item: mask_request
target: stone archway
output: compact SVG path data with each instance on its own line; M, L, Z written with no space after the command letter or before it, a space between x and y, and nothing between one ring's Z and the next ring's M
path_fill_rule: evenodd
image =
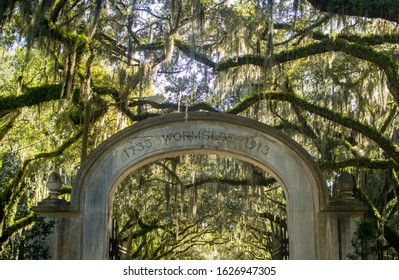
M55 258L76 259L108 259L112 199L114 191L123 178L135 170L151 162L167 157L191 153L204 153L225 155L249 162L268 172L278 180L285 192L287 203L288 229L290 240L290 259L336 259L338 249L334 248L338 241L337 226L337 217L343 213L335 211L328 211L327 190L324 179L315 163L307 152L294 141L268 126L250 119L226 114L202 112L188 114L176 113L149 119L138 123L112 136L95 150L80 169L74 184L70 203L43 202L36 210L40 215L58 217L60 223L53 241Z

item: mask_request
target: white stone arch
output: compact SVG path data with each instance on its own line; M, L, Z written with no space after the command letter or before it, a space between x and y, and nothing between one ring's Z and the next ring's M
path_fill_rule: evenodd
M288 231L290 239L290 259L318 259L326 255L323 243L326 236L320 236L320 213L325 208L327 197L324 179L314 162L307 152L294 141L268 126L250 119L226 114L202 112L187 114L175 113L142 121L110 137L91 154L79 171L73 186L70 205L64 208L64 231L75 244L64 244L62 249L65 258L80 259L107 259L109 247L109 229L113 193L123 178L133 171L149 163L163 158L180 154L197 153L219 154L234 157L254 164L273 175L283 186L287 201Z
M220 113L199 112L190 114L174 113L142 121L112 136L93 151L79 171L73 186L70 202L51 197L40 202L34 210L38 215L53 219L57 222L54 233L49 237L50 254L53 259L108 259L112 200L114 191L122 180L133 171L147 164L166 157L194 153L218 154L232 157L249 162L268 172L278 180L285 192L287 203L288 230L290 246L290 259L346 259L353 250L351 243L358 219L364 215L366 208L349 193L340 199L329 201L324 178L313 159L299 144L269 126L247 118Z

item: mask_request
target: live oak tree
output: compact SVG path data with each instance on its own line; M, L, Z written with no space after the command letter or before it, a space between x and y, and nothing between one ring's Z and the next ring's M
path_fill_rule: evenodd
M36 218L30 211L31 205L46 195L44 185L51 170L59 170L66 185L70 185L77 170L91 150L117 131L140 120L175 111L215 111L246 116L275 127L302 145L314 158L322 169L333 194L335 177L343 170L348 170L355 176L357 195L369 206L369 217L379 229L378 238L383 241L384 257L397 258L399 248L398 201L399 191L398 166L399 162L397 109L399 98L398 50L399 36L397 24L399 12L397 1L367 0L349 1L282 1L246 0L240 1L206 0L130 0L91 0L81 1L49 0L21 1L9 0L0 3L1 48L0 85L0 150L2 155L0 189L0 249L13 240ZM136 219L144 217L145 213L140 213Z
M397 1L393 0L384 1L380 0L357 0L353 1L337 0L308 0L315 8L325 12L333 13L342 15L357 16L373 18L379 18L399 23L399 4Z
M115 195L113 216L118 226L115 233L123 246L126 253L112 256L116 258L151 259L248 259L282 258L282 253L286 253L277 246L281 244L282 233L286 231L286 214L284 194L276 181L265 173L252 165L232 159L209 155L188 155L166 159L149 165L128 176L119 186Z

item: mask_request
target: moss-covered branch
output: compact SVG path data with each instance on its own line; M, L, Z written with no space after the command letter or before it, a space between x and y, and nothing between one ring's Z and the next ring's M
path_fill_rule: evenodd
M208 184L213 183L228 184L226 185L235 186L250 185L254 182L246 179L242 180L233 179L221 178L206 178L198 180L194 183L186 184L184 188L189 189L195 186L199 186ZM262 177L259 181L255 182L257 185L264 186L268 186L272 184L277 182L276 179L272 178L266 178Z
M233 108L227 112L231 114L238 114L243 112L250 107L262 101L269 100L275 100L288 102L308 112L316 114L334 122L354 130L375 141L380 148L386 152L388 157L394 162L392 163L388 161L379 163L387 167L389 166L393 167L393 163L399 163L399 148L387 139L376 129L369 125L361 123L346 115L312 104L309 102L292 93L288 93L269 91L268 92L258 93L254 95L246 97ZM176 104L170 103L164 103L160 104L146 100L139 100L130 103L130 106L148 105L156 109L166 109L175 110L178 108ZM138 121L155 116L160 115L160 113L145 113L137 115L131 113L129 118L134 121ZM201 103L197 105L189 106L187 110L192 111L198 110L217 111L209 105ZM372 162L373 168L376 167L377 162Z
M261 101L268 100L276 100L288 102L294 104L311 113L313 113L323 117L336 123L349 128L360 133L366 137L375 141L380 148L385 151L388 157L398 163L399 163L399 148L378 132L378 130L369 125L361 123L346 115L332 111L326 108L315 105L301 98L294 94L290 93L277 92L273 91L269 91L249 96L244 99L234 108L228 111L232 114L237 114L244 111L251 106Z
M166 109L169 110L174 111L178 110L179 106L175 103L166 102L164 103L159 103L148 100L146 100L144 96L142 100L137 100L130 102L129 102L128 106L131 107L148 105L155 109L159 109L162 110ZM192 103L194 104L188 106L188 111L198 111L202 110L209 111L217 112L217 110L207 103L203 102L198 102L200 103Z
M195 50L195 48L191 46L189 46L185 44L181 41L175 40L175 44L177 48L187 56L194 59L199 62L212 68L214 68L216 64L216 63L212 61L205 55L201 54Z
M147 100L144 98L140 100L136 100L129 102L126 106L122 103L117 106L121 112L127 116L130 120L135 122L144 120L149 118L159 116L171 112L180 110L178 104L168 102L164 103L158 103L153 101ZM219 112L207 103L202 102L200 103L195 103L187 107L187 108L187 111L208 111ZM163 112L150 112L134 113L128 108L137 106L141 107L144 106L148 106L154 109L163 110ZM102 88L102 92L106 93L106 90ZM186 110L184 106L184 110Z
M10 112L20 108L32 106L47 102L59 100L63 98L61 95L62 85L58 84L52 84L50 85L45 85L36 87L28 88L23 94L17 95L11 95L0 97L0 117L2 117ZM119 92L112 88L94 86L92 89L93 92L99 95L109 95L113 97L118 96ZM81 102L78 97L74 97L73 101L77 103ZM77 88L74 92L79 93L81 89Z
M186 44L182 41L175 39L174 43L178 50L180 51L188 57L192 58L199 62L212 68L217 64L211 60L205 55L200 53L197 49L201 47L196 47ZM94 37L98 40L106 47L110 50L119 54L123 56L128 50L128 48L122 44L121 44L116 40L104 33L99 33ZM161 40L155 43L145 44L138 44L135 50L144 52L164 50L165 46L165 41Z
M17 170L17 171L12 181L1 191L0 196L0 200L2 203L0 211L0 226L4 221L4 217L12 208L15 204L17 200L22 194L24 190L20 186L23 179L31 162L35 161L39 159L46 159L53 158L59 156L67 149L72 145L81 137L83 133L83 129L80 129L73 135L62 144L58 147L52 151L39 153L30 158L24 160ZM102 98L96 97L98 98L93 98L93 102L101 109L94 109L91 117L89 122L95 122L102 116L106 113L103 102ZM6 218L9 219L10 215Z
M385 73L387 77L387 85L396 102L399 104L399 78L398 67L391 57L379 51L377 51L371 47L349 42L345 40L337 38L333 39L329 38L309 45L288 50L279 52L274 55L272 60L268 61L266 57L254 55L246 55L236 58L223 61L215 66L215 71L223 71L248 64L260 66L261 67L278 65L279 64L328 52L343 52L354 57L373 63L382 69Z
M380 126L379 131L381 134L385 133L385 132L392 123L393 122L395 118L398 113L398 109L397 104L393 104L391 108L390 112L388 116L381 127Z
M10 117L6 122L6 124L1 127L0 130L0 141L2 141L6 134L10 131L19 115L20 115L21 111L22 110L18 110L14 112L9 114L10 116Z
M378 170L382 169L387 170L394 168L395 169L399 169L399 164L392 160L380 159L372 159L364 157L358 157L360 158L355 158L336 162L332 161L326 161L319 163L320 169L332 169L337 170L346 168L351 167L356 167L364 169L373 169Z
M71 50L75 50L79 53L83 53L89 49L89 41L87 35L83 33L77 33L70 30L65 26L59 26L49 21L43 17L42 20L42 24L40 25L41 29L41 36L46 36L50 37L50 38L68 46Z
M394 162L399 163L399 150L392 142L387 139L376 129L369 125L363 124L346 115L312 104L309 102L292 93L288 93L269 91L268 92L258 93L254 95L246 97L233 108L227 112L231 114L238 114L243 112L250 107L262 101L271 100L286 101L304 110L321 116L332 121L361 133L365 136L375 141L387 154ZM158 103L148 100L143 99L133 101L128 104L130 107L147 105L155 109L173 111L178 109L178 105L173 103ZM161 113L148 113L134 114L126 107L124 108L130 112L125 112L128 117L133 121L139 121L163 114ZM188 111L197 111L201 110L210 111L218 111L210 105L206 103L198 103L187 107ZM99 93L116 95L115 90L102 88L95 90ZM388 161L378 163L386 166L394 166ZM378 162L372 162L372 168L376 167ZM314 133L308 135L314 138Z
M265 56L255 55L245 55L238 57L225 60L219 63L216 63L197 50L201 47L195 47L188 45L181 41L175 39L175 44L178 49L187 56L218 71L225 71L237 67L250 64L262 67L268 66L272 66L328 52L343 52L359 59L373 63L382 69L386 73L388 84L388 88L399 105L399 79L398 68L396 64L390 56L369 46L372 45L386 43L399 43L399 36L390 34L361 36L353 35L340 35L336 38L330 38L326 35L317 32L313 33L309 32L314 39L321 41L304 46L282 51L274 54L271 60ZM146 45L141 45L137 48L143 51L150 51L159 50L164 48L164 42L160 42Z
M50 158L55 157L60 155L80 138L82 134L82 130L80 130L68 139L61 145L51 152L47 152L39 153L30 158L26 159L19 167L12 181L5 187L1 190L0 197L1 204L0 213L0 226L4 226L3 224L5 220L6 215L12 208L15 202L20 195L23 190L20 189L20 185L22 181L26 174L29 165L34 161L39 159ZM7 217L8 220L12 217Z
M24 217L16 221L11 225L3 230L0 236L0 252L2 248L2 247L7 240L16 232L21 229L33 223L36 217L35 213L31 212L31 213Z
M266 96L268 95L268 92L264 92L262 93L257 93L246 97L239 102L238 102L236 106L228 110L228 113L236 115L241 113L243 112L252 106L258 103L266 100Z
M372 18L380 18L399 23L399 1L395 0L353 0L349 1L345 0L308 0L315 8L321 11L331 13L342 15L355 16L365 17Z
M0 112L18 109L18 108L27 107L54 100L57 100L61 98L61 85L56 84L54 85L45 85L36 87L28 88L25 93L18 95L13 95L5 96L0 98Z
M362 34L363 35L355 34L337 34L336 38L345 40L353 43L371 46L385 44L399 44L399 34L395 33L388 33L386 34L370 34L366 35ZM311 32L307 34L309 34L312 39L319 40L324 40L329 39L329 35L319 32Z

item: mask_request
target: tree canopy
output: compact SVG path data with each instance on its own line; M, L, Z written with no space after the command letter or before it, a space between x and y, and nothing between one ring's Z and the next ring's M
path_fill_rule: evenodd
M384 1L380 0L358 0L354 1L334 0L308 0L315 8L325 12L333 13L342 15L357 16L372 18L379 18L399 23L399 18L398 14L399 10L399 5L397 1L393 0Z
M293 1L272 0L93 0L77 1L55 0L8 0L0 2L0 166L0 257L5 258L18 257L12 248L26 235L36 218L30 207L47 195L45 183L52 170L58 171L63 178L66 198L77 171L89 153L110 136L126 127L144 119L176 111L213 111L246 116L274 127L295 140L309 152L323 171L331 196L335 195L335 180L343 170L353 173L358 198L369 206L368 220L359 229L359 236L365 240L364 228L376 228L369 244L379 244L378 257L397 258L399 249L399 178L398 115L399 93L399 31L398 27L399 3L394 0L358 0L354 1L326 0ZM146 250L136 250L138 258L162 258L162 252L173 259L184 255L166 253L174 248L181 249L178 237L171 242L177 222L185 217L186 233L193 237L200 223L215 223L193 239L193 244L224 243L227 237L217 230L218 213L210 211L189 219L183 215L168 219L167 215L174 196L176 205L190 205L183 214L192 213L192 196L162 194L162 218L155 220L153 212L140 208L139 189L153 187L147 191L157 197L167 188L194 189L188 185L199 181L196 172L186 172L187 160L183 157L178 159L165 159L129 176L118 189L122 193L115 196L115 215L126 238L135 239L133 247L147 246ZM207 173L199 176L208 182L201 195L217 197L220 181L232 187L227 197L238 200L234 186L239 186L242 198L246 188L250 187L254 206L265 196L259 195L276 183L252 167L252 172L242 173L240 169L224 169L218 174ZM251 209L250 218L265 224L264 239L272 233L284 197L274 198L274 207ZM258 231L247 228L250 233L241 239L253 242L250 251L270 258L270 246L264 250L255 249ZM190 168L204 170L206 166L219 166L221 160L209 157ZM132 196L137 206L122 214L124 192ZM157 247L158 238L170 240L171 247ZM258 185L248 179L253 172L260 175ZM358 258L377 257L359 252ZM228 212L233 222L241 217ZM203 209L216 202L209 199ZM240 209L245 212L248 205L240 204ZM158 171L168 175L156 178Z

